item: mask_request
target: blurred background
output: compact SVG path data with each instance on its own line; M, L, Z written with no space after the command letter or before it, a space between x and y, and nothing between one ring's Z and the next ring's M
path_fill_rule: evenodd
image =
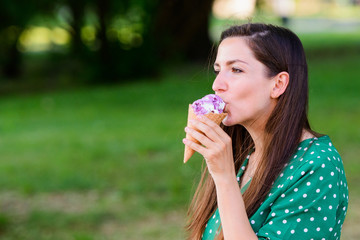
M286 26L298 34L304 45L308 59L310 75L310 101L309 116L314 130L329 135L343 158L350 192L350 204L341 239L360 239L360 188L356 187L360 179L360 127L360 0L174 0L170 1L160 0L77 0L36 0L2 0L0 13L0 239L52 239L96 240L108 239L185 239L186 210L199 177L202 160L197 153L186 165L182 164L184 128L187 116L187 105L200 97L211 92L212 74L210 57L212 48L218 40L221 31L231 25L249 22L262 22Z

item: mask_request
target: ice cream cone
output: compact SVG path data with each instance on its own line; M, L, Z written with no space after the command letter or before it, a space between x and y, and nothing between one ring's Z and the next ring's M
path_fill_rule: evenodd
M222 121L227 115L227 113L215 114L217 113L207 113L209 114L205 114L205 116L214 122L219 126ZM185 146L184 157L184 163L186 163L194 153L195 151L191 148L187 146ZM191 123L190 125L190 120L192 119L196 119L196 114L195 114L191 105L192 104L189 104L187 126L192 127ZM200 143L188 134L186 134L186 139L188 139L193 141L196 143Z

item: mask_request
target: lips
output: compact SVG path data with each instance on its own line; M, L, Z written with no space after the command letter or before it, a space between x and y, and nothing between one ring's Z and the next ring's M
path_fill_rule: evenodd
M228 113L228 105L225 101L225 106L223 111L224 113Z

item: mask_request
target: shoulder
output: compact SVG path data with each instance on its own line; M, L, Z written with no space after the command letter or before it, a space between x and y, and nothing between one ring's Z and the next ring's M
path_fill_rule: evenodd
M308 186L317 187L323 184L342 185L347 188L347 186L344 169L341 157L328 136L325 136L317 138L309 139L299 144L298 148L284 168L277 180L275 181L274 188L290 188L299 184L304 184Z
M285 166L283 172L291 172L300 174L301 176L305 175L303 171L311 173L316 170L322 172L331 171L335 171L339 173L344 174L343 164L340 155L328 136L321 136L323 137L310 139L299 144L297 149L289 161Z

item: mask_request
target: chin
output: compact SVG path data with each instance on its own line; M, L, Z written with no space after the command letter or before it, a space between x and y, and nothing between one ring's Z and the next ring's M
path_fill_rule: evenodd
M231 123L231 120L229 118L229 116L226 116L222 122L225 126L230 127L228 126L232 126L235 124Z

